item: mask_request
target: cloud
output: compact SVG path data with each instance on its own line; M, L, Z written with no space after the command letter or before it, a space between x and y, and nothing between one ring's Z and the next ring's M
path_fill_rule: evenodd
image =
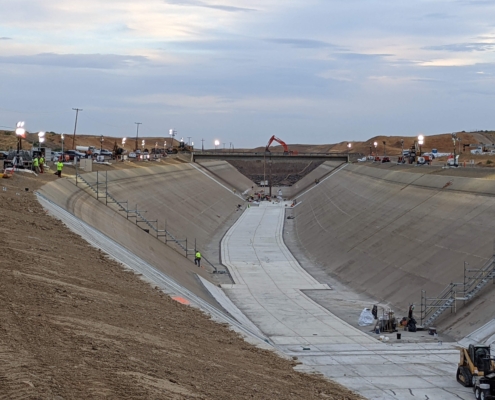
M457 2L465 6L493 6L493 1L489 0L458 0Z
M338 57L342 59L360 61L365 60L363 61L368 61L372 59L381 59L381 58L393 56L392 54L371 54L359 53L347 52L343 52L341 53L337 53Z
M12 40L12 38L10 37L0 37L0 40Z
M297 48L336 48L338 47L330 43L318 40L308 39L283 38L269 38L267 39L263 39L267 42L286 45Z
M432 13L424 15L423 18L430 19L434 19L439 20L448 19L452 18L451 15L444 13L436 12L438 13Z
M250 8L239 7L226 5L211 4L198 0L165 0L166 3L175 5L188 6L201 7L215 9L228 12L246 12L257 11L257 10Z
M472 43L463 43L443 45L431 46L424 47L423 49L428 50L446 51L453 52L472 52L477 51L481 52L492 51L495 49L495 44L478 42Z
M107 54L70 54L40 53L42 54L30 55L8 56L0 56L0 64L12 64L33 65L57 67L95 69L119 69L132 67L139 64L143 64L148 62L148 58L141 56Z

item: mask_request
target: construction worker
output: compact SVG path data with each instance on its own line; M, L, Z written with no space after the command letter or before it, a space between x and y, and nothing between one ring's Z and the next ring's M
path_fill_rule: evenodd
M45 160L43 155L41 154L39 158L39 161L40 173L44 173L44 164Z
M60 178L62 174L62 170L64 165L62 161L63 160L59 160L57 163L57 170L55 174L56 176L57 174L59 178Z
M39 164L39 156L35 156L33 160L33 165L32 163L35 172L39 174L40 173Z
M201 254L198 249L195 254L195 265L198 265L196 266L201 267Z

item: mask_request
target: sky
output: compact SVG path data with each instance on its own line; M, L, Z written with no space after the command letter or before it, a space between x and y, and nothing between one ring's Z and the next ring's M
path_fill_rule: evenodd
M172 127L177 135L211 148L215 139L237 148L263 146L273 134L289 143L309 143L318 144L367 139L377 135L424 135L466 130L495 129L495 2L482 0L392 1L325 0L146 0L84 0L0 0L0 129L13 128L17 121L25 121L28 131L74 132L75 108L84 109L79 113L77 133L135 138L137 122L141 122L138 135L165 138Z

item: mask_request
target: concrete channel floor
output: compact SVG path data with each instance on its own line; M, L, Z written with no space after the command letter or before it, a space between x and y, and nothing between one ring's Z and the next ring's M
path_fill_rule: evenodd
M384 343L344 322L329 311L306 296L302 291L310 289L331 290L328 286L317 281L302 268L283 242L282 235L287 203L262 202L259 207L249 207L222 239L221 251L223 262L230 270L235 283L221 286L238 308L267 336L277 349L288 356L297 357L301 363L297 369L321 374L359 393L369 399L474 399L473 391L456 382L455 376L459 354L455 343Z

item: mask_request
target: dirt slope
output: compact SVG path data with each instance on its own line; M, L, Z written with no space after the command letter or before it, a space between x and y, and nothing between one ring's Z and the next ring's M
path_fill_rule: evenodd
M413 145L415 140L417 140L417 136L412 137L400 136L376 136L364 141L344 141L336 144L314 145L288 144L289 150L296 151L300 153L311 152L320 153L337 152L348 153L361 153L367 156L370 152L383 155L385 151L387 155L397 155L401 153L402 147L401 140L404 140L403 148L408 149ZM430 152L434 147L440 152L453 152L453 144L451 134L439 134L433 135L425 136L425 141L421 151ZM458 133L457 136L461 139L461 152L463 148L462 144L476 144L480 142L487 143L489 142L490 133L477 134L465 133ZM274 152L283 152L282 146L274 146L269 148ZM262 152L265 147L259 147L254 150ZM376 151L373 142L377 142ZM351 142L351 148L346 147ZM459 142L457 144L456 151L458 150ZM479 140L484 138L484 141Z
M42 182L56 178L50 173L38 178L18 174L12 179L2 181L0 216L1 241L3 252L0 267L0 399L254 399L355 399L359 397L340 387L315 376L304 375L293 370L294 363L249 345L225 327L215 323L196 310L173 301L91 247L53 218L47 216L32 193Z

